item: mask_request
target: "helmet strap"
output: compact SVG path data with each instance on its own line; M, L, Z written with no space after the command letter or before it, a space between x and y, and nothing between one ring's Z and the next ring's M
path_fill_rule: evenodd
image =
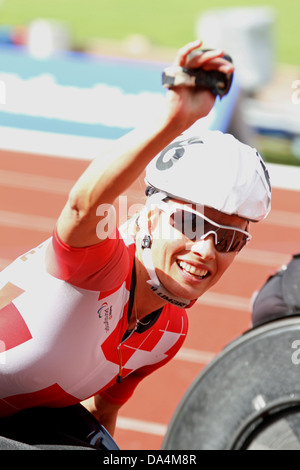
M151 247L147 248L143 248L142 256L144 265L147 271L150 278L151 279L146 282L151 286L151 290L163 300L165 300L174 305L181 308L186 308L191 306L194 302L181 297L176 296L166 289L163 285L159 280L156 274L152 258Z
M151 286L151 290L163 300L165 300L174 305L178 307L183 308L191 307L195 302L195 300L190 300L180 297L173 295L169 290L165 288L158 278L155 269L153 262L151 249L152 245L152 237L149 232L148 225L148 219L144 213L143 215L139 220L139 226L141 230L142 243L141 241L143 263L146 269L150 279L146 282Z

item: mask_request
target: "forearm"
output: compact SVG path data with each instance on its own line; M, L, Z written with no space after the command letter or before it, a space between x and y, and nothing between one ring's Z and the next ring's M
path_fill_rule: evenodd
M97 420L109 433L112 437L114 436L116 425L118 413L120 406L118 405L114 405L103 399L99 394L89 399L82 402L82 405L86 407L88 410Z

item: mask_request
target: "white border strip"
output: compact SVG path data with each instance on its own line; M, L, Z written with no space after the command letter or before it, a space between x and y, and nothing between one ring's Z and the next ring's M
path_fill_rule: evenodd
M114 140L63 134L59 134L47 132L12 128L2 126L0 129L1 140L0 138L0 149L25 153L32 153L47 156L53 156L67 158L86 160L92 160L109 144Z
M272 185L274 187L285 189L289 189L293 190L300 191L300 167L288 165L283 165L277 164L267 163Z

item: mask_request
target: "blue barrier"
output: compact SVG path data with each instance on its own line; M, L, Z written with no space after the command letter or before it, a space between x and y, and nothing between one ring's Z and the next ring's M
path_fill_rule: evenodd
M164 67L170 64L118 58L112 58L69 51L45 60L37 59L29 55L25 46L14 46L3 43L0 48L0 79L6 84L6 103L0 105L0 125L11 128L107 139L115 139L126 133L138 123L143 113L144 103L158 106L165 92L161 84L161 72ZM216 129L226 132L239 92L237 83L233 80L231 92L221 100L218 99L207 125L211 129Z

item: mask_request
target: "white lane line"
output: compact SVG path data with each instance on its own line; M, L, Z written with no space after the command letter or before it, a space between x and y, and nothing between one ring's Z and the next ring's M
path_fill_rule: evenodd
M52 194L60 194L67 195L75 181L73 182L67 179L37 175L1 169L0 172L0 185L3 186L22 189L25 190L27 189L39 191L48 192Z
M130 418L119 416L117 419L117 428L125 430L140 432L153 435L160 436L164 436L167 430L167 426L163 424L159 423L151 422Z
M45 232L52 232L56 224L57 219L48 217L18 213L10 211L6 211L0 210L0 225L10 227L24 229L28 229Z
M197 350L190 348L186 348L182 347L174 357L174 359L182 361L190 362L199 364L203 364L205 365L209 363L216 357L216 353L209 352L205 351Z
M234 263L241 262L250 264L267 266L276 268L280 267L288 262L291 258L291 254L286 254L253 249L247 247L239 253L237 257L235 258Z
M232 295L213 292L207 292L198 299L197 304L217 307L250 312L251 299L243 297Z

